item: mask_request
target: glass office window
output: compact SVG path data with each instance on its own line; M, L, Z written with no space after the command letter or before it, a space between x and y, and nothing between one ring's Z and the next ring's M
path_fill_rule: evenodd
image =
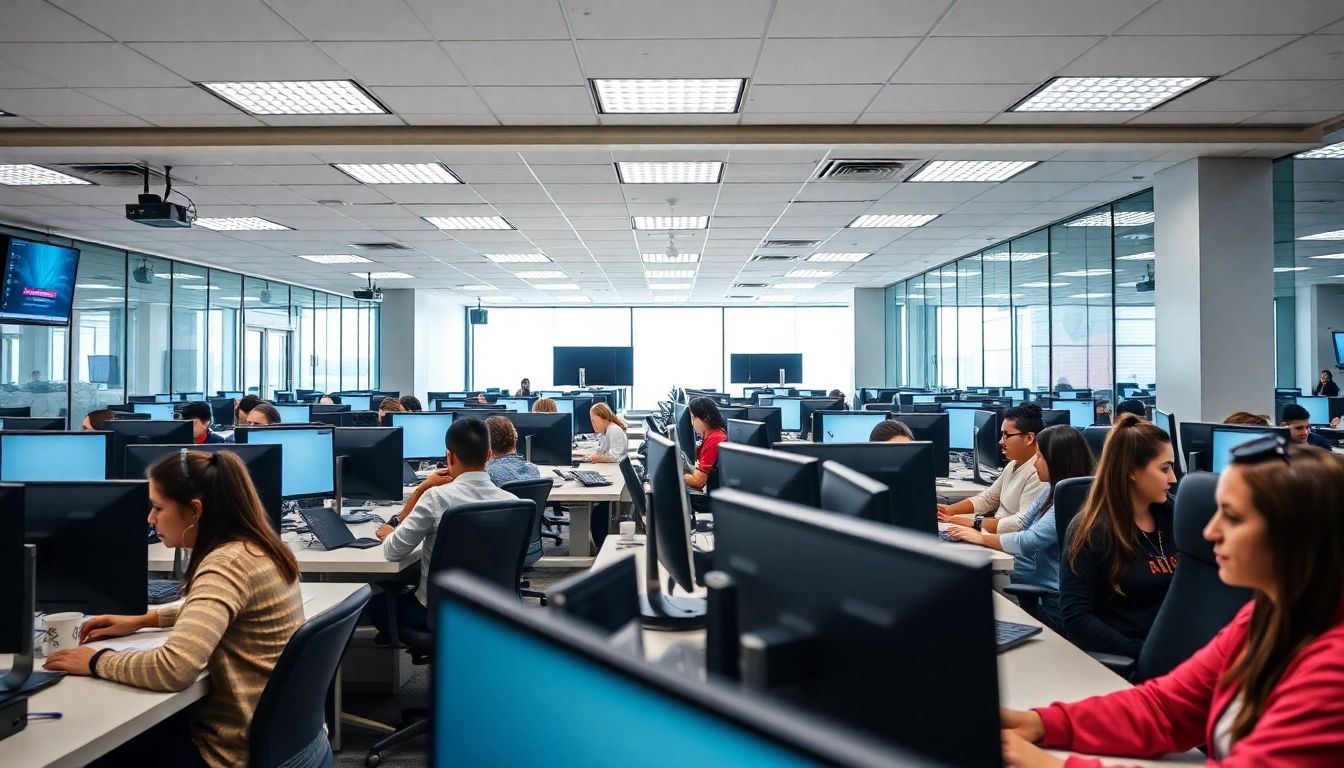
M211 396L220 391L237 391L241 384L239 371L240 351L240 323L242 312L242 275L211 268L209 272L208 311L208 344L206 393Z
M1136 383L1142 388L1155 383L1155 294L1152 289L1155 250L1154 225L1151 216L1136 216L1132 213L1153 213L1153 193L1148 191L1115 203L1116 223L1113 232L1115 303L1114 347L1115 351L1114 382ZM1116 400L1124 396L1117 391Z
M1076 388L1090 388L1099 392L1111 389L1112 362L1111 357L1112 287L1111 227L1104 225L1082 225L1083 222L1110 222L1110 206L1103 206L1050 229L1052 281L1056 283L1051 294L1051 322L1052 378L1057 386L1063 380Z
M907 281L906 307L908 363L906 385L917 387L929 386L930 380L928 376L931 343L930 338L936 331L936 326L929 321L925 289L925 275L919 275Z
M988 386L1013 386L1012 355L1012 302L1014 298L1010 283L1010 254L1008 245L1004 244L983 253L979 260L982 272L984 375L984 384Z
M171 392L200 393L205 390L208 331L207 322L207 305L210 288L207 269L175 262L172 267L172 353Z
M958 344L957 349L958 370L957 387L962 388L984 385L984 318L982 306L983 294L982 285L983 273L980 255L976 254L962 259L956 262Z
M127 282L127 395L146 395L170 392L170 377L168 362L172 263L167 260L144 256L134 256L126 266L130 278Z
M723 316L720 308L663 308L652 307L632 309L632 334L634 381L631 396L632 407L636 409L656 409L658 401L668 399L668 394L674 386L705 386L705 382L717 389L724 378L723 362L718 350L714 349L723 337ZM708 347L703 354L687 354L693 340L702 341ZM741 386L729 384L728 392L741 394Z
M124 358L125 336L126 252L100 246L82 245L74 296L71 329L71 363L68 367L72 374L73 385L69 403L70 427L77 429L88 411L125 402Z
M314 290L294 287L290 290L291 314L294 329L294 341L297 346L293 369L294 373L294 388L299 389L316 389L313 383L314 377Z
M489 323L485 325L468 325L469 331L473 336L473 367L470 387L479 389L494 387L516 389L523 378L529 378L533 390L552 389L554 308L519 308L515 309L491 309ZM576 328L573 338L583 338Z
M1050 277L1050 247L1048 231L1039 231L1015 239L1009 243L1009 257L1014 336L1014 385L1022 388L1043 389L1050 387L1050 298L1054 281Z
M908 349L906 341L906 317L905 310L907 283L902 282L888 287L885 292L886 352L885 385L896 386L905 379L905 373L908 369Z
M358 327L357 305L353 299L342 298L340 314L341 340L340 354L341 386L344 390L360 390L357 359Z
M721 387L730 387L729 376L731 355L735 353L802 353L803 376L802 387L810 389L839 389L847 395L852 389L853 348L852 321L847 307L730 307L723 310L724 378Z
M933 381L939 387L956 387L956 357L958 337L956 301L956 269L953 263L931 274L933 278L926 281L926 293L934 303L936 335L934 339Z
M327 386L326 391L334 392L343 390L341 375L342 356L341 297L329 295L326 310Z
M368 354L370 365L368 373L368 387L375 390L381 386L380 373L380 356L379 351L380 325L380 309L379 305L365 302L368 330Z

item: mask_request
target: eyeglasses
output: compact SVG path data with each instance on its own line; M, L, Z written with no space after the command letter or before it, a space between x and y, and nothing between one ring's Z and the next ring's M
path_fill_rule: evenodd
M1016 432L1012 433L1008 432L1001 432L1001 440L1005 440L1011 437L1023 435L1030 433L1020 432Z
M1229 451L1232 461L1243 463L1254 463L1276 457L1280 458L1286 463L1290 463L1290 457L1288 451L1289 440L1281 435L1276 434L1260 437L1234 447Z

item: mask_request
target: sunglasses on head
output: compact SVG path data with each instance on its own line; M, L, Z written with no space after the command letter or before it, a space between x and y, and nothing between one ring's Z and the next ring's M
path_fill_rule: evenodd
M1253 463L1277 457L1282 459L1286 463L1290 461L1288 450L1289 440L1281 435L1276 434L1263 436L1234 447L1230 451L1231 461L1243 463Z

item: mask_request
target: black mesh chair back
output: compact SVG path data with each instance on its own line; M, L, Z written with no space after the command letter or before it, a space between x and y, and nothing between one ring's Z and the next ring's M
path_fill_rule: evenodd
M536 504L532 537L528 546L524 561L524 566L530 566L542 557L543 552L542 539L542 529L543 515L553 483L549 476L535 479L517 480L502 485L501 489L509 492L521 499L531 500Z
M498 585L517 596L528 546L531 541L535 503L529 499L478 502L454 507L446 511L440 521L431 561L431 575L451 569L462 569ZM423 648L432 645L436 616L432 610L428 618L430 632L424 639ZM407 637L409 633L402 633L407 645L421 645Z
M1053 506L1055 513L1056 533L1062 559L1067 556L1067 534L1073 521L1084 505L1091 488L1093 478L1089 476L1063 480L1055 485Z

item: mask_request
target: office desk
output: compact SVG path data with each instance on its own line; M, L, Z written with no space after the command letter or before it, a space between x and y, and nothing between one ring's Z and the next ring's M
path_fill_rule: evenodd
M949 479L937 478L938 482L950 482L950 485L935 484L935 492L939 499L939 503L953 504L972 497L988 489L989 486L977 484L970 479L971 473L966 469L954 466Z
M998 655L1000 704L1013 709L1029 709L1060 701L1068 702L1130 688L1130 684L1047 627L1041 633L1021 646ZM678 632L644 630L642 638L647 659L654 662L673 644L704 645L705 630ZM626 557L635 557L640 593L644 591L645 546L618 549L619 536L608 536L594 563L594 568L603 568ZM1126 758L1106 762L1151 768L1180 765L1204 765L1203 754L1193 751L1149 761ZM994 596L995 617L1000 620L1037 626L1042 625L1005 596L996 592ZM949 720L949 737L955 737L955 716ZM1059 756L1067 756L1066 752L1052 751ZM660 566L664 583L667 574ZM696 596L703 596L703 590L697 589ZM637 541L643 542L644 536L637 536Z
M31 722L24 731L0 742L0 764L8 768L46 768L50 766L81 766L105 754L205 696L208 690L208 675L203 675L185 690L174 693L152 692L94 678L68 676L55 685L30 697L29 712L61 712L62 720ZM306 621L333 607L355 592L361 584L303 583L300 587L305 599L304 610ZM160 644L170 636L170 632L149 633L161 636ZM11 663L6 656L0 663L6 667Z
M369 581L374 577L395 575L405 568L419 564L422 548L418 547L403 559L392 563L384 559L381 547L372 547L367 549L345 548L330 551L321 549L319 544L308 546L307 542L311 537L307 534L283 533L282 538L295 554L302 574L323 574L325 578L337 574L356 575L355 581ZM161 543L149 544L149 571L171 572L173 566L173 551ZM375 533L380 526L375 521L348 526L356 538L375 538ZM368 511L385 518L395 514L400 507L386 507Z
M1011 554L987 547L961 542L942 542L943 546L986 553L989 555L992 569L997 573L1012 573L1014 564L1014 558ZM939 531L948 530L949 524L939 522ZM995 584L998 589L999 585Z
M545 556L537 563L545 567L589 567L592 563L593 554L589 547L590 518L594 504L605 502L613 503L612 512L617 504L631 500L618 464L608 463L586 463L580 465L579 470L597 471L613 483L608 486L586 487L577 481L567 480L551 489L549 502L565 502L570 504L570 555L566 557ZM556 467L548 465L537 465L544 477L555 478L553 470L572 471L572 467Z

